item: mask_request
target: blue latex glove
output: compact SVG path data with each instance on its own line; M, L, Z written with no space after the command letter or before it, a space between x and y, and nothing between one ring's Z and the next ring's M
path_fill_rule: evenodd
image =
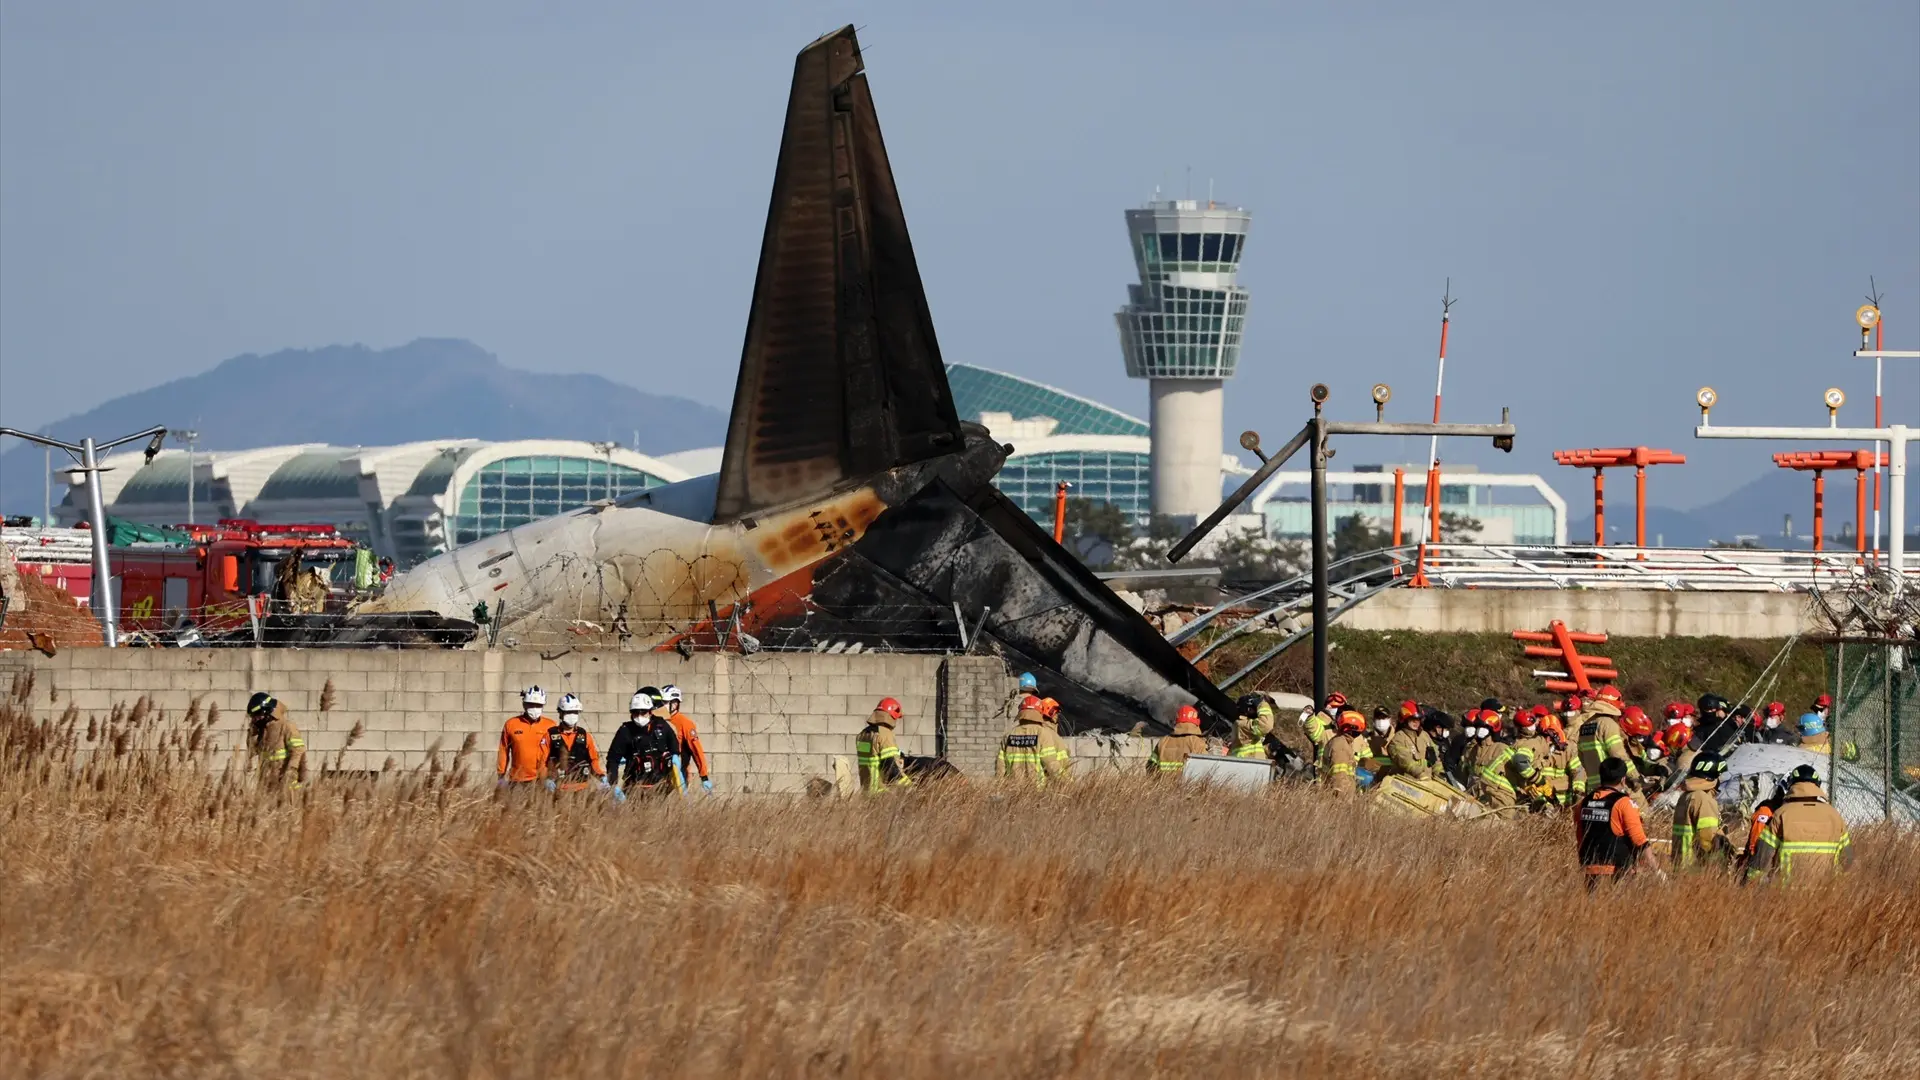
M497 781L496 787L503 790L507 788L510 782L504 777L500 777Z
M710 794L713 792L713 782L708 778L703 777L700 781L701 788L705 793Z
M617 787L612 789L613 798L616 803L624 803L628 798L623 789Z
M549 792L557 792L557 782L553 780L544 781L544 788Z

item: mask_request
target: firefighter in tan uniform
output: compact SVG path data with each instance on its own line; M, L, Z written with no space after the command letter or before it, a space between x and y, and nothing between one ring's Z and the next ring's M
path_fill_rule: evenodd
M894 729L903 716L902 704L896 699L889 697L879 702L867 725L856 738L856 757L861 789L872 795L910 786L914 783L906 771L904 756L894 737Z
M300 730L287 716L284 704L266 692L256 692L251 697L246 709L249 720L249 748L256 755L262 780L277 784L283 783L290 788L299 788L306 781L306 757L305 740Z
M1510 772L1514 756L1512 746L1500 738L1502 719L1499 702L1489 698L1478 710L1469 710L1465 717L1473 741L1468 760L1468 793L1491 809L1500 810L1516 806L1517 799Z
M1320 710L1309 714L1302 721L1303 731L1309 743L1310 751L1315 761L1319 761L1327 744L1332 737L1336 728L1335 720L1348 704L1347 696L1338 692L1330 692Z
M1563 805L1568 784L1564 754L1557 751L1554 742L1542 732L1540 724L1548 713L1544 706L1519 709L1514 718L1517 728L1513 744L1514 760L1511 769L1516 785L1516 794L1533 810L1540 811Z
M1619 723L1622 716L1622 698L1617 688L1609 685L1601 688L1579 716L1579 723L1575 734L1582 773L1588 777L1598 777L1600 762L1609 757L1627 764L1629 790L1638 795L1638 769L1626 749L1624 735ZM1636 798L1637 805L1642 801Z
M1440 763L1438 749L1433 740L1424 730L1421 709L1415 701L1402 701L1399 710L1399 726L1386 743L1386 765L1383 771L1419 780L1432 779Z
M1346 710L1340 713L1335 722L1335 732L1321 750L1319 778L1335 795L1354 795L1359 789L1358 771L1372 764L1371 752L1366 736L1367 721L1358 711Z
M1792 771L1789 789L1758 839L1747 865L1748 882L1776 876L1782 881L1826 877L1841 873L1850 868L1853 855L1846 822L1823 796L1813 767L1805 764Z
M1003 738L1003 745L996 759L995 774L997 778L1022 779L1043 790L1051 783L1064 783L1068 779L1070 764L1069 750L1057 730L1059 703L1051 698L1041 699L1029 694L1021 703L1014 728Z
M1274 713L1266 698L1258 694L1247 694L1238 699L1233 740L1229 748L1230 757L1269 759L1267 740L1274 728Z
M1674 811L1670 852L1671 864L1676 870L1725 868L1731 851L1722 829L1717 791L1719 778L1726 770L1726 761L1714 754L1700 754L1694 759L1684 783L1680 801Z
M1188 757L1208 752L1206 740L1200 729L1197 709L1191 705L1183 705L1178 709L1172 733L1159 739L1150 757L1147 768L1150 774L1161 775L1176 773L1183 769Z

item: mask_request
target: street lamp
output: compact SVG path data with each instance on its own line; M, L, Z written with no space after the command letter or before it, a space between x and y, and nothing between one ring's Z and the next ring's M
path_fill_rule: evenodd
M188 483L186 524L195 524L195 447L200 434L196 429L169 429L167 434L185 442L187 447Z
M69 453L86 477L89 501L89 519L92 536L93 583L90 602L102 627L104 644L110 648L117 647L117 614L111 587L107 532L100 480L99 454L121 445L145 438L149 440L144 452L146 462L150 464L160 451L167 434L167 428L157 427L99 444L89 437L77 445L11 428L0 427L0 436L11 435L46 447L61 449Z
M1278 453L1263 457L1263 465L1199 525L1168 552L1168 561L1178 562L1302 448L1311 442L1312 601L1315 707L1323 705L1327 696L1329 639L1328 586L1327 460L1334 452L1327 444L1328 435L1427 435L1433 437L1458 436L1491 438L1496 448L1510 453L1516 433L1504 410L1501 424L1415 423L1329 421L1320 414L1331 393L1326 384L1314 384L1309 395L1313 405L1313 417ZM1392 394L1386 384L1376 384L1371 395L1379 418ZM1259 455L1258 435L1250 431L1242 436L1241 445Z

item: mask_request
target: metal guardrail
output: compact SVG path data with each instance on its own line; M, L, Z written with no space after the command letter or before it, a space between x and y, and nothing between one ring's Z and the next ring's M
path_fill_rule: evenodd
M1872 555L1851 551L1816 552L1729 548L1700 549L1572 546L1543 547L1442 544L1427 548L1425 567L1427 582L1437 588L1625 589L1671 591L1803 592L1863 583L1884 572ZM1906 577L1920 583L1920 557L1908 555L1903 559Z

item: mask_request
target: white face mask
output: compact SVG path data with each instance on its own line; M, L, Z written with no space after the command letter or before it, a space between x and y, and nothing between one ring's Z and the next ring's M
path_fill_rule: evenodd
M1658 746L1652 746L1647 749L1646 755L1649 761L1656 761L1661 758L1662 752Z
M1450 729L1442 727L1432 733L1433 737L1444 740L1450 737Z
M1484 740L1490 736L1491 732L1489 728L1482 726L1476 728L1475 734L1476 738Z
M1765 719L1764 724L1766 728L1771 729L1777 728L1779 724L1779 717L1769 715Z
M573 726L578 724L579 713L561 713L557 721L564 726Z
M1386 734L1390 732L1391 728L1391 723L1389 719L1385 718L1379 718L1374 721L1374 728L1377 733L1382 734Z
M537 720L541 718L543 711L542 706L529 704L524 706L524 712L526 717L531 720Z

